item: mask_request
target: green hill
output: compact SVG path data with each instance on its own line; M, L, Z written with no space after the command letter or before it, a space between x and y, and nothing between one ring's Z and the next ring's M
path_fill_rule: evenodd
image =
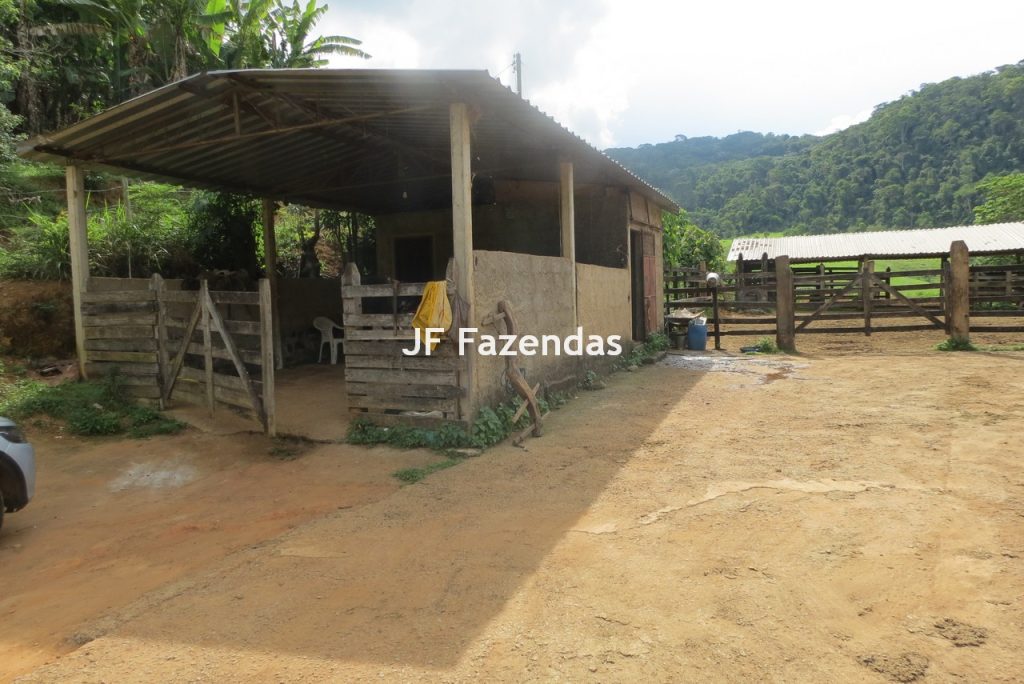
M974 185L986 176L1024 170L1024 61L974 76L930 84L893 102L877 106L868 121L827 136L792 136L744 132L722 138L678 136L673 142L607 150L609 155L673 196L700 226L726 237L765 231L793 234L966 224L972 222L972 209L979 199Z

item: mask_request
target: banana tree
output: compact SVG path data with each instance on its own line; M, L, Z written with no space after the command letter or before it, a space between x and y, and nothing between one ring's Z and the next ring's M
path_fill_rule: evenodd
M278 0L276 7L271 11L269 19L270 37L269 53L271 66L275 68L305 68L326 66L329 55L340 55L369 59L370 55L358 48L362 41L351 37L338 35L318 36L310 41L310 32L328 10L328 6L317 6L317 0L310 0L303 9L297 0L289 5Z

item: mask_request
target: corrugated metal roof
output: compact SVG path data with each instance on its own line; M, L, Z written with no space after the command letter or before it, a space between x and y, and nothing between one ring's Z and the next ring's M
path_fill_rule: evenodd
M374 212L444 206L450 194L449 104L463 101L473 108L472 150L474 174L503 179L558 181L558 160L573 160L576 183L624 186L641 193L662 208L677 211L676 203L482 71L354 69L283 69L220 71L194 75L135 98L63 130L38 136L19 145L19 155L38 161L74 161L90 167L191 186L250 193L317 206L330 206Z
M862 257L933 257L948 253L952 242L963 240L972 254L987 254L1018 251L1024 252L1024 222L922 229L766 238L738 238L733 240L728 256L728 261L736 261L740 255L749 260L760 259L766 252L770 260L785 254L794 262L841 260Z

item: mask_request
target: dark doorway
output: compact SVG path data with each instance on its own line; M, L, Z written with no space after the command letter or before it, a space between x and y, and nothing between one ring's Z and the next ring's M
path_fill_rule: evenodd
M395 238L393 245L394 255L395 279L404 282L426 282L434 279L433 266L433 236L414 236Z
M630 266L631 288L632 322L632 335L634 340L643 341L646 337L645 315L644 256L642 232L630 229Z

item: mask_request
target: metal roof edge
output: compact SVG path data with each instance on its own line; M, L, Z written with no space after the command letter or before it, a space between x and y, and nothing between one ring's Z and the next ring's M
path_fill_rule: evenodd
M677 212L680 206L666 194L637 175L561 123L528 100L517 95L486 70L464 69L323 69L291 68L287 69L230 69L199 72L121 102L63 129L39 134L17 144L16 152L20 158L41 162L66 163L74 157L58 153L61 138L70 138L109 119L113 119L179 88L185 83L209 79L229 78L235 75L247 74L261 76L308 74L326 77L357 74L399 77L405 76L433 78L443 82L447 78L479 79L479 85L470 83L471 87L494 89L508 99L509 105L525 107L530 116L541 117L545 124L556 127L559 133L567 138L569 143L581 149L598 163L606 165L627 186L642 193L661 208Z

